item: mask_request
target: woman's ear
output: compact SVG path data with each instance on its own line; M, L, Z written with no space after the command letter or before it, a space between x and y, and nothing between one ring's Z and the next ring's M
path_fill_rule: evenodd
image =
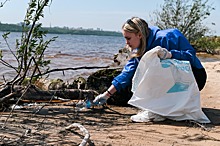
M142 34L139 32L138 34L137 32L137 36L140 40L142 38Z

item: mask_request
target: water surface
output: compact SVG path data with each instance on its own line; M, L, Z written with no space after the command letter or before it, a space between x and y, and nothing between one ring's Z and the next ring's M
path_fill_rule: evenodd
M114 54L118 53L119 49L123 48L125 42L123 37L113 36L104 36L82 35L58 34L47 34L45 41L53 37L58 36L55 42L51 43L45 52L45 58L51 60L50 68L52 69L61 68L65 68L72 67L72 68L84 66L107 66L112 64L113 60ZM86 70L82 70L70 71L65 71L65 77L62 72L57 72L50 74L50 78L55 78L60 77L65 80L67 80L71 78L75 78L77 76L82 76L87 77L90 73L97 70ZM0 32L0 48L3 52L3 59L12 65L17 66L16 61L9 49L6 43L2 37L3 32ZM15 73L13 70L1 64L0 65L0 82L3 78L3 74L6 79L14 77ZM15 45L16 39L20 39L21 33L11 32L8 36L8 43L11 49L15 51Z

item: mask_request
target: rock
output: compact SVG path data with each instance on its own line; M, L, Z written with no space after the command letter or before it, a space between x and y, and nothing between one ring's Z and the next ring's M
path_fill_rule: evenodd
M67 84L67 88L70 89L87 89L86 80L86 79L82 77L77 77L79 78L74 79L72 83L71 84Z
M36 86L42 90L46 90L44 91L51 90L57 90L66 88L66 86L62 79L56 79L50 80L43 78L39 79L35 82L35 84Z
M125 48L121 48L123 49L120 49L118 53L114 55L114 66L123 67L124 67L127 62L129 59L129 51Z

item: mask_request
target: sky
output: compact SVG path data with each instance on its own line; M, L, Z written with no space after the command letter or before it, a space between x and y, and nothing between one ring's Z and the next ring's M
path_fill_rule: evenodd
M43 27L54 26L64 27L77 28L81 27L86 29L91 28L95 29L99 28L103 30L116 31L121 31L121 26L125 21L133 16L137 16L144 19L151 25L152 18L149 16L156 10L160 10L164 0L107 0L109 1L103 0L53 0L51 6L44 8L44 18L42 18L40 22L43 24ZM29 0L8 0L3 7L0 7L0 23L9 23L16 24L23 21L28 6ZM213 11L211 11L211 15L206 20L204 23L212 30L214 35L220 36L220 0L209 0L209 4L211 4L216 9ZM4 2L6 0L0 0L0 3ZM216 25L212 25L213 22Z

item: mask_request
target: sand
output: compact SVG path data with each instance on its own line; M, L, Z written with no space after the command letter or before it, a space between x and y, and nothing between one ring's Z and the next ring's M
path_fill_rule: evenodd
M10 112L5 112L1 113L0 121L1 125L0 134L0 144L11 145L79 145L85 135L78 128L70 130L64 130L65 127L70 125L73 123L79 123L87 129L90 135L90 140L86 145L105 146L181 146L185 145L192 146L201 146L205 145L210 146L216 146L220 145L220 67L220 63L219 58L201 58L202 62L206 69L208 76L206 87L201 92L201 105L204 112L212 122L211 124L199 124L191 121L183 121L179 122L168 120L161 122L151 123L153 122L145 123L134 123L130 121L130 116L139 112L135 107L126 107L108 106L104 109L99 108L82 110L77 112L72 106L64 105L56 105L46 104L39 113L33 114L40 106L31 106L19 110L15 110L7 121L5 122Z

